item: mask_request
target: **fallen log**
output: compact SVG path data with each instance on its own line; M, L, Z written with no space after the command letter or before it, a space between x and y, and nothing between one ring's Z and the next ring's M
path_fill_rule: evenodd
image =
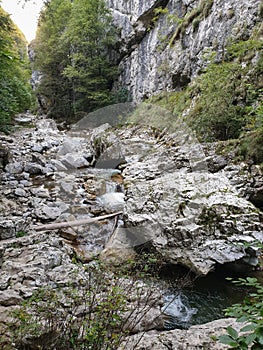
M37 231L43 231L54 230L63 228L68 227L79 226L89 224L91 224L99 221L102 220L114 217L122 214L122 212L117 212L115 213L109 214L92 218L83 219L79 220L68 221L59 223L54 223L42 225L38 225L33 227L34 230Z

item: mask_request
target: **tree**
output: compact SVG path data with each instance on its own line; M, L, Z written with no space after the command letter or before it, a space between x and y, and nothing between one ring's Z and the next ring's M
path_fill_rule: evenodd
M110 62L108 55L108 48L114 44L114 32L111 26L111 17L104 1L98 0L75 0L73 3L72 15L66 32L64 36L64 42L70 46L70 65L69 63L62 74L67 77L72 81L75 98L75 108L77 111L82 110L87 111L110 104L110 91L113 80L116 74L116 70Z
M71 9L72 5L70 0L54 0L46 3L45 6L40 15L36 39L32 44L35 55L33 68L41 73L41 81L36 90L36 94L43 96L46 103L46 108L49 113L58 117L69 117L71 112L72 106L71 92L72 88L69 80L61 74L68 63L69 50L61 41L61 37L66 28L67 20L71 13Z
M0 106L0 130L6 130L11 121L11 118L17 113L22 112L30 107L32 98L31 97L31 88L29 82L30 75L29 68L29 64L27 56L26 40L20 30L15 26L6 12L0 7L0 89L1 93Z
M109 48L114 44L114 34L111 24L111 16L103 0L76 0L72 1L52 0L45 5L40 17L36 40L33 47L36 55L35 64L35 69L40 71L42 77L37 92L45 97L48 111L52 116L68 118L80 112L88 112L111 102L110 95L111 86L117 70L111 63L109 57Z

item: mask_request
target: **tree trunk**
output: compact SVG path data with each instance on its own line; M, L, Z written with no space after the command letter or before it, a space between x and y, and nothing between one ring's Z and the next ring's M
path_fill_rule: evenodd
M114 213L96 217L79 220L70 221L58 223L54 223L36 226L32 227L37 231L43 231L54 230L67 227L79 226L89 224L91 224L99 221L102 220L114 217L122 214L122 212L116 212L118 213Z

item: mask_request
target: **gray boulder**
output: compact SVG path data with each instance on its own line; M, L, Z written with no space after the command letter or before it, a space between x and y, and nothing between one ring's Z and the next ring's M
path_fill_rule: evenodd
M3 217L0 217L0 240L6 240L11 238L16 237L16 234L21 231L25 231L27 229L27 225L26 220L22 218L17 216L13 216L12 219Z
M69 153L64 156L60 158L60 160L64 166L66 166L67 169L75 169L87 167L90 165L88 161L80 154L76 152L77 153Z
M139 350L196 350L202 349L217 350L229 349L228 345L221 344L217 339L219 335L226 334L226 329L229 325L238 330L244 325L242 323L238 323L233 319L221 319L206 324L193 326L186 330L179 330L179 329L163 332L151 331L144 333L140 333L130 337L117 349L120 350L130 350L134 349Z
M258 250L254 247L257 241L263 241L263 228L259 212L248 200L240 196L240 191L228 177L225 168L214 173L210 172L202 152L202 147L194 140L186 142L189 138L183 136L183 132L173 135L173 144L179 146L170 146L170 139L161 143L148 133L138 129L137 134L141 133L141 139L134 137L129 141L129 152L133 151L133 140L135 149L145 149L139 158L133 157L126 167L123 173L125 180L124 185L126 189L124 211L125 228L120 229L121 239L116 232L116 241L125 243L116 255L108 251L108 254L121 257L122 251L126 253L129 249L146 245L159 253L165 261L175 264L181 264L196 272L204 275L213 270L216 265L240 261L256 266L258 262ZM149 149L144 148L145 140L152 145ZM111 241L111 247L120 246L115 244ZM252 249L246 248L247 243Z

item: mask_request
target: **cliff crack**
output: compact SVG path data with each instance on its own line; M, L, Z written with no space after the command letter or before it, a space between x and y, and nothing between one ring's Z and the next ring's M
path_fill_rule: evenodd
M118 62L119 64L125 57L129 57L133 51L142 41L147 34L149 30L153 25L154 24L154 20L156 17L156 9L160 8L163 9L168 5L169 1L170 0L157 0L151 8L141 15L133 25L134 31L134 33L126 44L122 43L121 44L120 46L125 46L125 50L121 53L120 54Z

